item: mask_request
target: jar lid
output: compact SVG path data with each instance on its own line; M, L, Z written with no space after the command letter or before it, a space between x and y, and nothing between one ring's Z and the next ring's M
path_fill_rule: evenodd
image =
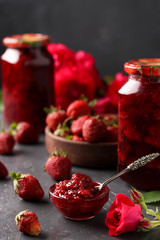
M15 48L19 48L36 47L43 46L47 45L50 41L50 39L48 35L41 34L37 33L36 34L32 33L30 34L15 35L9 36L4 38L2 42L4 43L2 44L8 47Z
M124 66L124 71L129 74L139 74L147 76L160 76L160 58L145 58L143 59L131 60L125 63Z

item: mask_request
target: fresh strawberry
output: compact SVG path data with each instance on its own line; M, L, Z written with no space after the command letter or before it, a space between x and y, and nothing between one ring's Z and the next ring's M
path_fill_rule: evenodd
M97 142L103 141L106 136L106 132L107 132L105 123L95 118L91 118L87 120L86 120L84 124L83 123L82 131L82 135L85 141L92 143Z
M73 141L81 141L79 142L85 141L82 139L84 138L76 135L75 134L72 138Z
M71 126L71 130L72 134L78 135L81 136L82 134L82 127L85 121L90 118L88 115L84 115L86 116L82 116L72 122Z
M65 111L60 109L54 108L56 107L51 107L50 109L46 109L48 112L47 116L45 121L46 121L47 126L52 130L55 131L58 125L58 124L62 124L64 121L66 117Z
M12 133L14 137L16 142L24 144L32 144L37 142L38 138L38 134L35 128L28 122L19 122L18 124L16 123L12 123L10 126L11 130L11 134Z
M90 115L91 113L91 109L86 101L81 100L77 100L73 102L72 102L68 107L66 111L67 116L69 117L73 117L74 119L80 116L85 115Z
M4 164L0 161L0 180L2 178L6 178L8 175L8 171Z
M16 215L15 220L16 224L18 227L19 231L32 236L38 236L41 230L40 222L39 224L38 218L34 212L27 210L25 210L21 212Z
M15 144L15 141L13 137L10 133L5 132L1 132L0 135L0 154L5 154L3 155L8 154L10 154L12 151Z
M44 196L44 192L39 182L36 178L29 174L25 174L10 172L11 177L14 179L14 187L15 193L19 195L19 197L20 197L25 200L39 200Z
M118 138L118 130L117 126L108 126L107 129L106 138L106 142L117 142Z
M67 155L64 151L60 153L56 151L55 151L52 156L49 157L45 165L45 171L47 171L50 176L54 179L59 181L60 180L64 180L69 178L71 171L72 165L70 161L67 156Z

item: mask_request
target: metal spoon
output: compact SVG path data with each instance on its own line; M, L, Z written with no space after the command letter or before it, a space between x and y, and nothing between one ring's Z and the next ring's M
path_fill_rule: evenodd
M99 190L100 190L106 185L107 185L114 180L122 175L131 171L133 171L145 165L153 160L159 156L160 156L160 153L153 153L148 155L147 155L140 158L129 165L125 169L108 179L104 182L99 184L99 185L94 187L98 189Z

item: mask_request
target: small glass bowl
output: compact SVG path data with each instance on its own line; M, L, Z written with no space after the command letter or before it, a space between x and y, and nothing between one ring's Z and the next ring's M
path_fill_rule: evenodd
M51 186L49 190L49 198L51 202L55 205L58 210L58 211L62 213L64 217L73 220L85 220L90 219L96 216L100 211L104 205L108 200L109 194L109 188L105 186L100 192L99 190L99 195L97 195L93 198L71 199L65 199L67 198L57 196L54 194L55 184ZM95 185L99 185L99 183L95 181Z

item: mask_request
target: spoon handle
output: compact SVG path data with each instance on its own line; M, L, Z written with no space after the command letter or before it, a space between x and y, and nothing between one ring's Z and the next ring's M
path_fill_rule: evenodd
M140 158L129 165L123 170L110 178L98 186L96 187L100 190L106 185L107 185L114 180L122 175L131 171L133 171L145 165L153 160L159 156L160 156L160 153L154 153L147 155Z

